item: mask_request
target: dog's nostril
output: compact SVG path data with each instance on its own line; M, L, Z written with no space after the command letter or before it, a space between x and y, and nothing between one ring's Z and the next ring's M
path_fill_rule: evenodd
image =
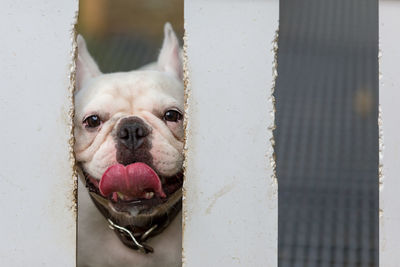
M129 131L126 129L122 129L119 133L119 138L124 139L128 139L129 137Z
M138 127L136 130L136 136L139 137L144 137L145 135L144 131L142 127Z

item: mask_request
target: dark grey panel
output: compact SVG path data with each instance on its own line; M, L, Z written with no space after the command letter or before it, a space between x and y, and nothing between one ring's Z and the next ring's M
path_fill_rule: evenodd
M279 188L279 267L300 266L310 267L329 266L378 266L378 128L377 124L378 108L378 6L377 0L280 0L280 28L278 62L278 78L275 92L276 104L276 129L274 134L276 142L276 159Z

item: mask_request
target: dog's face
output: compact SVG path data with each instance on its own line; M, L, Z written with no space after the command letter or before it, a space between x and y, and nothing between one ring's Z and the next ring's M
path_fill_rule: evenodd
M95 200L103 206L113 218L123 224L145 225L158 216L164 215L178 203L181 197L183 153L183 108L184 96L182 77L182 65L178 40L170 25L166 23L164 40L157 64L147 69L121 73L102 74L87 50L83 37L78 36L78 49L75 103L75 137L76 141L74 149L76 158L83 170L86 182Z

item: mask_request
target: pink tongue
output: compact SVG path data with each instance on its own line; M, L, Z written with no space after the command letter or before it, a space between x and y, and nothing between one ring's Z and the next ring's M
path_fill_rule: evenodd
M153 169L144 163L138 162L126 166L119 164L111 165L104 173L99 184L100 193L106 197L115 192L119 192L131 198L145 198L146 192L152 191L162 197L166 197L161 185L160 179Z

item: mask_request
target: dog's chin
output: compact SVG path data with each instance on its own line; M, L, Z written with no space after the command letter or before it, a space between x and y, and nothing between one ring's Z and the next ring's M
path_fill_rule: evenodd
M158 195L154 195L151 199L139 198L126 200L122 198L108 197L103 196L100 192L98 184L99 181L93 178L83 170L82 170L89 193L92 199L97 207L105 217L122 226L129 225L134 225L140 227L148 227L150 226L159 220L165 220L166 216L173 218L181 208L183 177L183 171L179 171L175 175L167 177L160 175L159 176L165 197L161 197Z

